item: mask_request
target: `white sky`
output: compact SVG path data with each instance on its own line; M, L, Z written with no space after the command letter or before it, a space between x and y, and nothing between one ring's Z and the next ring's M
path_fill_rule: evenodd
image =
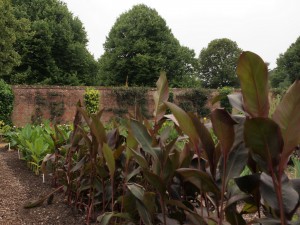
M276 60L280 53L284 53L287 49L300 35L300 0L117 0L63 0L67 5L70 11L82 21L87 32L89 41L88 48L95 58L99 58L103 53L103 44L111 28L120 14L131 9L133 5L142 3L157 10L161 17L165 19L167 24L181 44L195 50L197 58L201 49L207 46L210 41L217 38L228 38L237 42L240 48L258 53L266 61L271 63L270 68L276 67Z

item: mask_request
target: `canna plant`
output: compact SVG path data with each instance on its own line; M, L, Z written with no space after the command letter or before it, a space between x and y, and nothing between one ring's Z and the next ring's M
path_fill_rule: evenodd
M74 206L77 210L86 212L87 223L96 220L101 224L164 224L214 225L229 224L239 225L252 224L299 224L296 214L299 207L300 179L289 179L285 172L290 156L300 141L300 96L296 94L300 87L300 82L296 81L290 88L277 107L271 119L269 118L268 79L267 69L262 59L252 52L243 52L238 61L237 72L241 85L241 93L228 95L232 106L241 111L242 115L232 115L223 109L216 109L210 113L211 124L200 122L203 120L195 114L187 113L175 104L168 101L169 93L166 76L163 72L157 82L157 90L154 95L155 108L152 121L147 120L138 112L135 117L125 122L125 128L115 123L107 130L100 120L102 111L89 114L79 103L69 143L57 144L57 152L55 156L57 164L57 182L65 191L69 204ZM257 213L255 218L246 220L243 215ZM173 135L172 129L176 129L177 135ZM172 114L166 116L167 108ZM246 167L250 172L243 172ZM169 128L172 122L174 128ZM60 157L64 151L64 157Z

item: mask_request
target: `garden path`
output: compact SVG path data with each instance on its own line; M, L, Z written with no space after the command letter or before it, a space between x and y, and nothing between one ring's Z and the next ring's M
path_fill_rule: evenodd
M48 183L43 184L41 176L37 176L26 167L26 163L23 161L18 159L18 155L16 151L7 151L0 143L0 225L37 225L41 224L48 225L62 225L66 224L71 225L79 225L84 224L84 217L72 212L71 208L65 204L62 194L54 196L53 204L47 205L46 203L39 207L30 209L23 209L24 204L38 197L46 194L53 190Z

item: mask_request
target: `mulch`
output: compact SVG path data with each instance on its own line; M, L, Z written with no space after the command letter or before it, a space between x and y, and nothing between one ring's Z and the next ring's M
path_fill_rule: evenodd
M56 189L51 187L49 178L44 184L42 181L42 175L37 176L26 166L26 162L19 159L17 151L7 151L7 147L2 144L0 146L0 225L37 225L41 224L48 225L62 225L66 224L71 225L80 225L85 224L84 219L85 215L79 214L66 204L66 202L62 193L54 195L53 203L48 205L46 202L41 206L35 208L27 209L23 208L25 204L41 196L43 196Z

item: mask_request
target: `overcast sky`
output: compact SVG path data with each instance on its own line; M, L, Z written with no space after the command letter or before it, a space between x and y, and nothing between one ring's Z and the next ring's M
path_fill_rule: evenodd
M270 68L276 67L276 60L280 53L284 53L287 49L300 35L300 0L117 0L63 0L74 15L78 16L83 23L87 32L89 41L88 48L95 58L99 58L103 53L103 44L111 28L120 14L131 9L134 5L142 3L157 10L161 17L165 19L168 26L181 44L195 50L197 58L201 49L207 46L210 41L219 38L228 38L234 41L244 50L249 50L258 54L267 62L271 63Z

